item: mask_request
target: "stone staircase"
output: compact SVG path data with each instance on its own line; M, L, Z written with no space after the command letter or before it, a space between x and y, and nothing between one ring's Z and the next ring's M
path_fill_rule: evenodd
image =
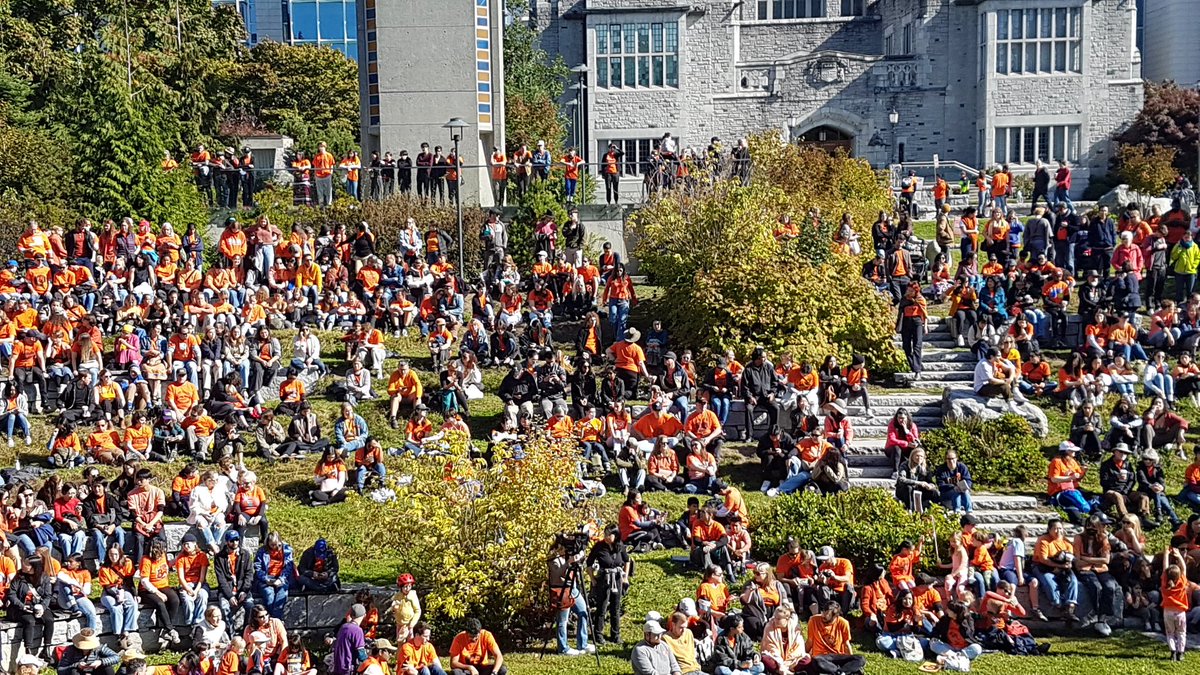
M959 389L967 389L971 388L976 360L968 349L957 347L955 339L951 335L949 321L942 317L929 317L929 330L924 337L923 358L924 372L919 380L911 381L908 385L915 388L942 390L946 388ZM911 380L912 374L898 374L898 379ZM899 335L893 339L898 348L902 345Z

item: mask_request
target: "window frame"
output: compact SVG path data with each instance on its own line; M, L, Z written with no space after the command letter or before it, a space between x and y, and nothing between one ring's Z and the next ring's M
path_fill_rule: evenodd
M981 15L981 21L986 22L988 17L995 16L995 26L986 32L990 43L994 46L995 63L991 70L1000 76L1082 75L1082 8L1077 6L1051 6L1047 7L1019 8L997 10Z
M1046 164L1051 164L1062 158L1073 164L1079 162L1082 151L1080 141L1082 128L1081 124L1039 124L994 127L993 162L997 164L1008 164L1014 166L1032 166L1039 160Z
M679 24L677 20L654 21L640 18L626 21L610 20L593 26L595 44L594 57L595 87L604 91L670 89L679 89Z

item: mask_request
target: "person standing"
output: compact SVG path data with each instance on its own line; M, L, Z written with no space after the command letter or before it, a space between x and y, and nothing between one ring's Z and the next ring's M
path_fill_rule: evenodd
M540 182L548 179L550 175L552 160L551 154L547 148L544 140L538 140L537 147L532 156L532 166L534 178Z
M443 154L443 150L441 146L435 146L432 159L431 168L429 172L429 201L432 205L435 195L436 195L439 204L446 205L446 179L449 165L446 158Z
M459 188L461 184L461 159L455 151L453 149L444 159L444 164L446 167L446 184L450 204L457 204L459 197Z
M508 178L508 169L507 158L501 148L494 146L490 157L491 187L495 206L503 206L506 202Z
M367 659L365 636L361 625L367 613L366 608L361 603L355 603L351 608L347 619L339 629L337 635L332 644L332 658L330 668L330 675L355 675L358 671L359 664L364 663Z
M431 196L431 172L434 162L434 154L430 151L428 143L421 143L420 151L416 157L417 177L417 196L423 200L428 201Z
M1091 255L1088 261L1088 269L1096 269L1103 279L1107 280L1110 274L1111 262L1116 243L1116 229L1115 224L1111 218L1107 207L1100 207L1099 212L1089 219L1087 234L1087 244L1091 251Z
M361 200L360 185L359 179L361 166L357 151L352 151L339 163L338 168L345 172L345 179L348 192L353 199Z
M396 186L400 194L408 195L412 192L413 178L413 162L407 150L401 150L398 157L395 161L393 170L396 175Z
M901 300L898 308L897 331L901 334L903 349L909 365L910 370L918 380L923 370L922 357L922 345L928 322L927 303L921 292L920 284L913 282L908 285L906 295Z
M632 562L625 546L621 543L619 526L612 525L605 530L603 539L594 545L588 555L586 564L592 585L594 611L592 631L596 645L603 645L605 641L603 627L607 617L609 624L609 641L621 645L620 624L622 601L630 576Z
M522 198L528 190L531 181L533 156L526 144L521 144L520 148L512 154L512 163L516 181L516 194L518 199Z
M580 177L580 168L584 163L583 159L578 155L575 148L570 148L565 156L561 160L565 167L564 182L566 201L571 204L575 203L575 197Z
M557 642L559 654L574 656L595 651L595 647L588 643L588 626L589 620L587 602L579 586L578 574L579 564L583 562L585 555L582 551L574 554L569 553L564 542L560 539L554 543L548 563L547 583L549 587L551 599L557 609ZM577 617L577 648L570 648L568 641L568 626L572 612Z
M616 143L610 143L607 151L602 160L602 174L604 179L606 192L606 203L611 204L618 203L620 199L619 189L620 177L620 165L625 153L616 147Z
M1033 178L1033 191L1031 197L1031 215L1037 215L1038 203L1039 198L1045 199L1048 206L1051 204L1051 198L1049 192L1050 180L1051 178L1048 170L1041 160L1037 160L1035 172Z
M1066 160L1061 158L1058 162L1059 166L1054 177L1055 187L1053 202L1056 206L1061 203L1065 204L1068 211L1074 212L1074 206L1070 198L1069 194L1071 187L1072 173Z
M242 148L242 155L240 159L240 173L242 200L242 207L251 209L254 205L254 197L256 182L255 170L253 153L250 148L247 146Z
M293 180L293 205L300 205L307 206L311 205L311 172L312 164L302 150L297 150L292 166Z
M315 170L315 180L317 199L317 206L322 207L329 207L332 202L332 179L333 171L336 161L333 155L327 151L327 144L323 141L318 144L318 150L313 158L312 163Z

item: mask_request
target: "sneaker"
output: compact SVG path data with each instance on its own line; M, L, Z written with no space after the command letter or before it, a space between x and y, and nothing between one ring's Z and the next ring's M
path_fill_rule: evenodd
M779 495L779 490L775 488L771 488L766 491L766 496L771 497L775 497Z
M596 652L596 648L595 644L590 643L586 646L584 651L588 654L593 654Z
M767 493L771 486L771 481L763 481L763 482L760 488L760 492ZM11 440L10 438L10 447L12 447Z
M652 543L651 550L656 551L665 550L665 545L658 541ZM614 641L619 642L619 639Z
M1097 621L1094 626L1095 631L1100 635L1104 637L1108 637L1112 634L1112 630L1108 623L1104 621Z
M14 446L14 442L12 437L10 435L7 440L7 444L9 448L13 448Z
M28 447L32 445L32 441L31 437L27 435L25 438L25 443Z
M569 648L561 654L568 656L578 656L584 653L584 652L573 648Z
M959 335L957 339L956 344L958 347L965 347L965 341L964 336L960 335Z
M1045 622L1049 621L1048 617L1039 609L1034 609L1032 615L1036 620L1040 621Z

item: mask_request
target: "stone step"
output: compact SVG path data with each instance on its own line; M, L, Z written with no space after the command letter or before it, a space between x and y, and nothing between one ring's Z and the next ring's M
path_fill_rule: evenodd
M848 474L852 481L859 478L867 478L872 479L876 478L891 479L892 468L889 464L884 466L850 466L848 469Z
M1054 512L1047 510L977 510L972 513L979 521L980 525L989 528L993 524L1010 524L1023 523L1027 524L1038 523L1044 523L1054 516Z
M852 487L874 488L886 490L890 492L894 492L894 481L890 478L855 478L851 477L850 482Z
M974 367L967 369L958 369L947 371L927 371L921 375L920 379L912 384L920 384L926 382L968 382L973 380L974 376Z
M885 467L890 469L892 465L890 460L886 455L882 453L882 443L880 443L878 452L874 452L866 454L851 453L845 456L846 461L848 466L852 468L859 467ZM856 450L861 450L861 444L856 444Z
M921 380L915 381L910 384L911 387L922 389L937 389L972 390L972 377L961 381L950 381L929 379L923 376Z
M971 496L975 509L988 511L995 510L999 511L1010 510L1033 510L1041 508L1043 504L1040 500L1034 497L1022 495L1011 495L978 493Z
M923 372L922 377L935 377L943 373L952 373L957 372L973 374L977 363L969 361L942 361L928 362L922 358Z
M1042 535L1046 532L1047 526L1045 522L1030 522L1026 523L1010 522L1003 522L999 523L992 523L983 528L989 531L1007 537L1012 537L1017 527L1024 526L1028 535L1028 541L1031 542ZM1081 528L1075 526L1067 525L1064 530L1065 535L1069 537L1073 537L1081 531Z
M880 393L875 390L870 390L872 409L879 409L885 407L901 407L912 408L930 404L940 405L940 396L919 393L897 394ZM861 412L862 406L857 398L855 403L847 407L852 414L856 410Z
M975 354L964 348L947 349L939 348L931 349L927 348L922 350L922 360L924 365L928 368L930 364L947 362L966 363L973 366L977 361Z

